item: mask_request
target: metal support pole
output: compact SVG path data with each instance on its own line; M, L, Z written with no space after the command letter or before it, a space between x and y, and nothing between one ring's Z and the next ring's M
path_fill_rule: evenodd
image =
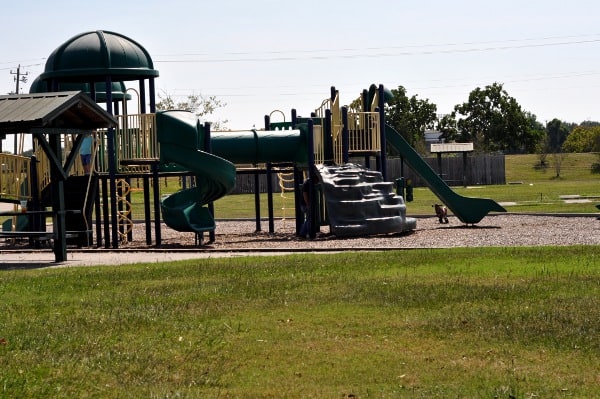
M152 221L151 217L150 196L150 180L148 176L144 174L143 178L143 191L144 213L145 226L146 244L151 246L152 242L151 225Z
M325 146L324 151L324 164L330 165L334 164L333 136L332 131L332 114L330 109L326 109L323 129L324 143Z
M302 171L294 164L294 183L295 215L295 231L296 235L299 235L303 224L304 215L301 209L302 198L303 192L302 194L303 175Z
M378 90L378 104L380 119L379 117L380 129L380 142L381 150L380 154L381 170L382 176L384 181L387 181L387 147L385 131L386 124L385 123L385 90L383 85L379 85Z
M160 200L160 189L159 170L157 162L153 162L152 165L153 191L154 213L154 222L155 230L156 246L161 246L161 237Z
M260 197L260 183L259 174L256 170L254 173L254 189L255 209L256 227L256 231L262 231L261 224L261 220Z
M211 139L211 126L209 122L204 122L204 151L210 153L212 152ZM214 220L214 204L211 200L207 205L209 211ZM209 230L209 241L214 242L216 238L215 230Z
M140 78L139 83L139 105L140 109L139 110L140 114L145 114L146 112L146 93L145 80Z
M107 134L108 146L107 146L109 169L110 213L111 218L112 246L114 249L118 248L119 235L118 232L117 199L116 176L116 137L114 127L109 127ZM110 76L107 76L105 81L106 101L106 109L109 114L113 115L112 102L112 81Z
M308 124L308 149L309 153L308 164L308 173L311 183L308 190L309 200L308 214L307 216L309 220L309 237L312 239L316 238L317 226L317 207L315 195L315 189L314 189L317 179L315 167L314 150L313 121L309 119Z
M268 213L269 233L274 233L275 230L274 225L274 220L273 197L272 173L272 165L269 161L266 165L267 190L267 197Z
M349 141L348 118L348 108L345 106L341 108L341 115L343 127L342 128L342 160L344 164L349 162Z
M109 202L108 179L107 177L102 177L102 202L104 221L103 226L104 224L104 232L105 248L110 248L111 244L110 221Z
M51 178L53 183L52 192L53 223L54 241L53 249L56 262L62 262L67 260L66 239L66 226L65 209L64 186L64 178L55 167L51 167ZM49 145L56 159L62 159L62 150L60 136L56 134L49 134Z

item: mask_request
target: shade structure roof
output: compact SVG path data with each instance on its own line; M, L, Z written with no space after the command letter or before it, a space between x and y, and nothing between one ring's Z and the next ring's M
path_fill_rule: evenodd
M118 33L100 30L81 33L73 37L54 50L47 59L44 72L40 76L40 80L53 80L68 82L79 82L104 81L109 75L113 81L121 81L136 80L144 78L158 77L159 73L154 68L152 59L143 46L129 38Z
M68 129L91 130L113 126L117 124L116 120L83 92L62 92L0 96L0 135L22 133L29 133L36 129Z

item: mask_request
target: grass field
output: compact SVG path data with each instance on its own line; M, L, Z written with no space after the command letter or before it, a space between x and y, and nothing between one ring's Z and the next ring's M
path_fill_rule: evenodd
M591 165L599 160L597 154L566 154L562 162L561 177L557 179L552 157L547 157L548 167L543 169L536 166L539 162L539 155L507 155L505 163L507 184L503 185L465 187L453 187L455 191L464 196L490 198L504 204L508 212L544 213L596 213L595 204L600 203L600 174L591 174ZM254 217L254 197L250 195L230 195L215 202L215 215L223 218ZM432 215L431 205L440 201L427 187L416 187L414 191L414 201L407 203L407 215ZM293 206L293 199L284 200L277 194L273 196L275 216L282 216L282 208ZM265 194L261 198L261 216L267 216L267 200ZM565 201L565 196L580 196L574 201ZM293 210L288 210L293 216Z
M479 398L600 398L600 249L596 247L559 247L391 251L387 252L252 258L206 259L173 263L110 267L5 271L0 274L0 398Z
M190 260L165 264L146 264L60 269L0 270L0 398L456 398L600 398L600 246L579 247L493 248L395 251ZM462 194L518 203L508 210L539 212L595 212L594 203L566 204L560 195L598 196L600 176L585 173L586 157L575 156L558 179L535 167L536 157L507 157L507 180L521 184L457 189ZM217 217L253 217L253 196L234 195L216 202ZM408 204L409 214L428 214L435 199L428 189L416 188L414 201ZM281 197L274 196L276 215L281 215ZM266 213L266 201L263 196L263 217Z
M552 156L547 157L547 168L539 168L539 155L507 155L505 163L507 184L503 185L465 187L452 187L455 191L464 196L490 198L504 204L508 212L545 213L596 213L595 203L600 203L600 174L591 174L591 167L594 162L598 162L598 154L585 153L587 154L565 154L561 164L561 177L557 179ZM228 195L215 202L215 214L217 218L254 218L254 195ZM440 201L427 187L416 187L414 191L414 201L407 203L407 215L428 215L432 213L431 205ZM286 199L279 194L273 195L274 211L276 217L293 216L293 200L290 193ZM261 216L267 217L267 197L265 193L261 197ZM167 192L178 189L178 185L171 183L163 189ZM565 196L580 196L574 201L565 201ZM142 193L138 193L140 200ZM138 210L135 214L142 214Z

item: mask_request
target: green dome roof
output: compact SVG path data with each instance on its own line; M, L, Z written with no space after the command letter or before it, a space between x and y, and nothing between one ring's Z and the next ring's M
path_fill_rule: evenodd
M99 30L80 34L70 39L53 51L47 60L44 73L39 76L41 80L55 79L61 81L79 82L104 81L107 76L111 76L112 80L118 81L137 80L143 78L157 77L159 73L154 68L152 60L148 52L138 43L118 33Z

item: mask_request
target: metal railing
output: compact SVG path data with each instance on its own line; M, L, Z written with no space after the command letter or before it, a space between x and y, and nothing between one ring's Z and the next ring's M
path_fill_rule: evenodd
M350 109L348 113L349 152L354 154L359 153L376 153L381 151L380 120L380 116L376 109L378 102L378 93L376 93L372 101L369 105L370 112L363 112L356 109ZM320 123L316 123L314 131L315 153L315 163L323 162L324 158L324 148L323 127L327 109L331 111L331 125L333 142L334 162L339 163L343 162L342 132L344 127L339 99L339 95L336 91L336 96L332 99L327 99L322 102L319 108L315 110L316 117L320 119ZM357 105L358 109L362 109L361 100Z
M379 112L348 112L348 119L349 145L349 153L369 153L381 151Z
M0 198L11 200L27 200L31 199L30 181L31 181L30 170L31 160L27 157L12 154L0 153L0 163L1 167L0 174Z
M159 152L156 128L156 114L130 114L132 115L117 116L118 123L118 127L116 131L117 147L117 159L122 160L159 159Z
M153 161L159 159L159 147L156 129L156 116L153 112L149 114L140 114L118 115L114 116L119 121L114 133L116 172L125 173L150 172L150 166L141 164L139 161ZM105 173L109 171L108 148L108 130L98 130L98 141L97 172Z
M322 127L326 116L326 112L328 109L331 113L331 125L333 144L334 162L341 163L343 158L342 131L344 126L342 121L339 95L336 91L336 96L332 99L330 98L323 100L320 107L315 110L315 114L317 118L321 119L320 124ZM323 162L324 156L324 152L318 153L315 146L315 162ZM323 143L322 135L323 131L322 128L319 132L321 135L318 142ZM315 143L317 143L317 138L315 133ZM320 150L323 150L322 145Z
M155 160L159 158L159 148L156 131L156 114L117 115L118 126L115 130L116 170L123 173L146 172L150 171L150 165L141 165L134 161L145 160ZM26 200L31 199L30 174L31 159L20 155L0 153L0 198L11 200ZM95 135L92 154L98 154L92 166L96 172L108 172L107 130L98 130ZM37 145L34 154L37 160L36 164L38 180L38 193L42 192L44 188L50 184L51 174L50 164L46 153ZM69 134L60 135L61 140L62 156L61 162L64 164L72 150L76 136ZM70 171L70 175L84 175L84 169L79 156L74 158L74 164Z

